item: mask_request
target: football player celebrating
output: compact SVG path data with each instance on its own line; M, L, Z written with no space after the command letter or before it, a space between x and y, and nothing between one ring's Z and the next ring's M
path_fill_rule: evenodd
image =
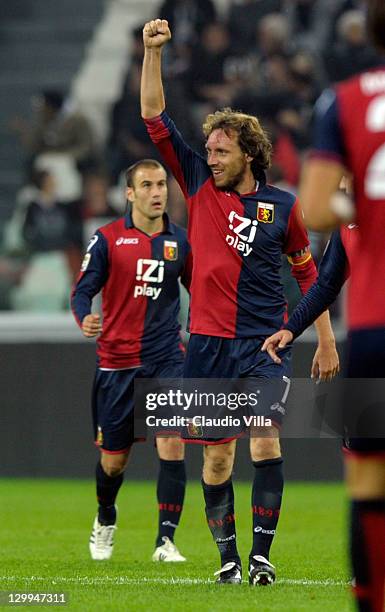
M286 348L281 365L276 364L260 349L265 338L282 325L286 307L280 275L282 253L287 254L295 277L304 294L316 278L316 269L310 253L307 234L297 214L298 202L292 194L266 184L265 169L270 165L271 145L256 117L226 109L207 116L203 126L206 142L207 159L191 150L166 112L161 73L161 49L171 36L167 21L158 19L145 24L143 32L145 50L142 75L141 98L142 115L146 122L149 133L180 185L187 201L189 217L188 233L194 259L190 309L190 339L185 366L185 378L223 378L250 381L269 378L281 381L276 386L282 396L282 381L290 382L290 347ZM278 413L271 427L256 428L250 440L250 448L254 471L252 492L253 536L248 565L250 585L269 584L275 580L275 568L268 557L279 517L283 488L282 460L278 434L282 413ZM231 476L235 451L235 440L230 437L214 440L200 439L204 446L203 488L208 526L220 552L221 564L217 580L220 584L241 582L241 563L237 549L234 510L234 496ZM312 368L325 380L338 370L338 359L328 314L324 313L318 321L319 345ZM267 413L255 415L273 417L267 406Z

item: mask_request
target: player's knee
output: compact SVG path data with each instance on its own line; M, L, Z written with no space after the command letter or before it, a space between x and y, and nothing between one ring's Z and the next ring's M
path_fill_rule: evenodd
M205 449L204 458L204 472L216 478L224 477L222 479L227 479L231 473L233 465L234 453L232 448L224 448L217 446L219 447L211 447L210 450Z
M385 499L385 462L372 458L360 458L359 459L351 458L345 462L345 471L347 487L350 497L357 500L380 499Z
M124 468L120 466L117 466L113 465L111 466L107 466L104 468L103 468L105 472L109 477L114 478L118 477L124 470Z
M159 458L165 460L174 461L183 460L185 450L184 445L178 437L171 437L169 438L158 438L156 443L158 452Z
M251 438L250 447L252 461L259 461L271 459L275 458L280 457L281 453L279 438L277 437L263 437L259 438Z
M108 477L114 478L118 476L124 472L127 462L127 457L116 457L103 454L101 462L103 470Z

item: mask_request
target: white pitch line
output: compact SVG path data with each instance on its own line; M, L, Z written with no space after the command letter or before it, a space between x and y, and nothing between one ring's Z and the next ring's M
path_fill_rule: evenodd
M193 578L165 578L161 577L147 578L129 578L125 576L117 577L104 576L100 577L77 576L71 577L56 576L49 579L41 576L0 576L0 581L12 582L16 580L28 583L35 582L42 582L54 584L60 583L65 584L78 584L86 586L99 584L132 585L154 584L175 585L192 585L215 584L213 580L209 579ZM344 587L349 586L349 581L339 581L328 579L323 580L301 579L278 578L277 585L281 584L297 586L335 586Z

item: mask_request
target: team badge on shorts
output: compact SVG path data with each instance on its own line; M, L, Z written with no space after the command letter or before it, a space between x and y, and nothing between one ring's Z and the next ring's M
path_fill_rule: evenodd
M100 447L103 445L103 437L102 428L99 426L98 425L97 432L96 445Z
M188 423L187 429L188 433L188 435L192 438L199 438L203 437L203 430L202 426L195 425L192 420Z
M178 246L177 242L173 241L164 241L164 259L170 261L176 261L178 256Z
M274 204L258 202L257 215L257 219L259 222L266 223L273 223L274 219Z

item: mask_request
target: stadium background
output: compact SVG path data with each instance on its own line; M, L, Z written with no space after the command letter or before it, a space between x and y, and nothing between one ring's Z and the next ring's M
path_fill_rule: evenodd
M138 78L142 52L139 33L146 19L158 16L168 17L173 25L173 41L164 58L168 109L194 147L202 147L199 125L206 111L228 104L260 116L275 142L275 154L270 181L296 191L301 162L309 147L313 106L322 87L379 61L364 37L362 3L358 0L268 0L234 1L82 0L53 3L46 0L14 0L1 6L0 53L2 95L0 101L0 344L2 458L0 476L44 476L91 477L96 453L91 442L89 398L95 358L93 342L83 340L68 309L68 293L85 245L96 227L125 210L123 168L141 157L155 155L139 120ZM288 440L284 442L287 479L340 479L342 475L338 440ZM54 178L52 205L56 213L40 225L27 213L43 189L42 172ZM295 348L295 375L308 376L315 337L313 329L306 332ZM157 465L155 453L139 444L128 477L154 476ZM186 224L184 204L174 181L170 181L169 211L176 222ZM345 341L343 297L331 310L341 354ZM246 447L242 444L236 465L237 478L248 479L250 471ZM199 477L199 449L189 450L189 476ZM319 259L328 236L310 235L314 258ZM284 265L284 276L290 308L298 296ZM49 105L50 119L42 120L42 101Z

